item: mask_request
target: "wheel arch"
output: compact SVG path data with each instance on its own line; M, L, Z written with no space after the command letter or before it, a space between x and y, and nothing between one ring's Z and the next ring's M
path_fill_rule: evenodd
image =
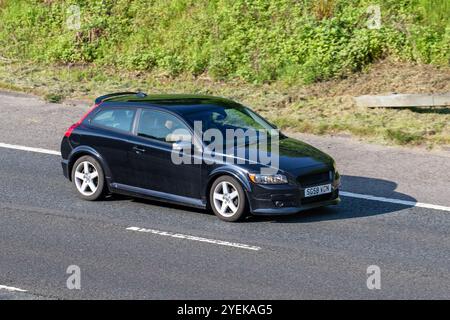
M73 166L78 159L83 156L90 156L99 162L101 166L105 176L106 181L110 181L111 174L110 170L106 162L102 156L94 148L86 146L81 146L74 149L69 156L68 165L68 172L69 180L72 181L72 174ZM107 183L108 188L110 183Z
M206 200L206 204L210 209L210 192L212 185L219 177L224 176L229 176L235 178L241 185L244 191L248 208L251 213L251 203L249 195L249 192L251 192L251 186L248 180L246 179L245 174L236 170L231 170L228 168L219 168L212 171L208 177L208 180L205 186L204 192Z

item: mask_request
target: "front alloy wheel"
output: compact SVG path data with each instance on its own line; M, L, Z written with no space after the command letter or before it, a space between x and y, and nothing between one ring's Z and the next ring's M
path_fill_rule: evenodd
M245 194L239 182L234 178L227 176L222 176L213 183L210 193L210 201L211 207L216 216L223 220L233 222L244 218L246 211L246 201Z

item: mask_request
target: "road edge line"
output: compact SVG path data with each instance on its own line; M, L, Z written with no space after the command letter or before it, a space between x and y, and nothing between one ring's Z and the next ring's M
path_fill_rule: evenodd
M11 144L1 143L0 141L0 147L3 148L18 150L32 152L61 156L61 153L57 151L47 149L30 147L23 146Z
M419 202L409 201L397 199L361 194L343 191L340 191L340 196L362 199L390 203L399 204L411 207L417 207L430 209L443 211L450 212L450 207ZM11 144L1 143L0 141L0 148L4 148L40 153L61 156L61 153L57 151L47 149L30 147L23 146Z
M14 287L7 286L1 285L0 286L0 290L4 290L14 292L27 292L27 290L22 289Z
M410 201L396 199L383 197L374 196L370 195L353 193L352 192L340 191L340 196L355 198L376 201L390 203L399 204L412 207L418 207L431 209L445 211L450 212L450 207L425 203Z

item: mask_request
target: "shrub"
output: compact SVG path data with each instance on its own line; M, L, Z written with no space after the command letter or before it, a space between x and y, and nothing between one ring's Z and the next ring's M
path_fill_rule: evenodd
M46 63L92 63L131 70L144 70L157 69L170 75L185 73L196 75L207 73L216 78L223 79L237 78L256 83L280 80L289 83L299 82L308 83L343 76L362 69L374 61L390 54L402 59L444 65L450 65L450 6L448 0L386 0L381 4L382 28L378 30L369 30L367 26L369 0L235 0L155 0L151 2L140 0L107 0L99 1L77 0L3 0L0 9L0 56ZM78 5L81 12L81 29L72 31L66 26L69 5Z

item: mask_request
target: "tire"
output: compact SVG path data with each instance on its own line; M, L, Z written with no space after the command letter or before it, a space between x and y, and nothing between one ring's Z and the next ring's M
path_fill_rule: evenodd
M242 220L247 214L247 202L245 193L240 183L235 178L228 176L221 176L215 180L210 189L209 193L210 206L215 215L222 220L230 222L234 222ZM224 187L227 189L224 193Z
M92 201L98 200L104 195L105 187L105 182L104 173L102 168L99 162L94 158L90 156L81 156L75 163L72 168L72 174L71 172L72 181L79 197L85 200ZM87 176L85 175L86 167L89 173Z

